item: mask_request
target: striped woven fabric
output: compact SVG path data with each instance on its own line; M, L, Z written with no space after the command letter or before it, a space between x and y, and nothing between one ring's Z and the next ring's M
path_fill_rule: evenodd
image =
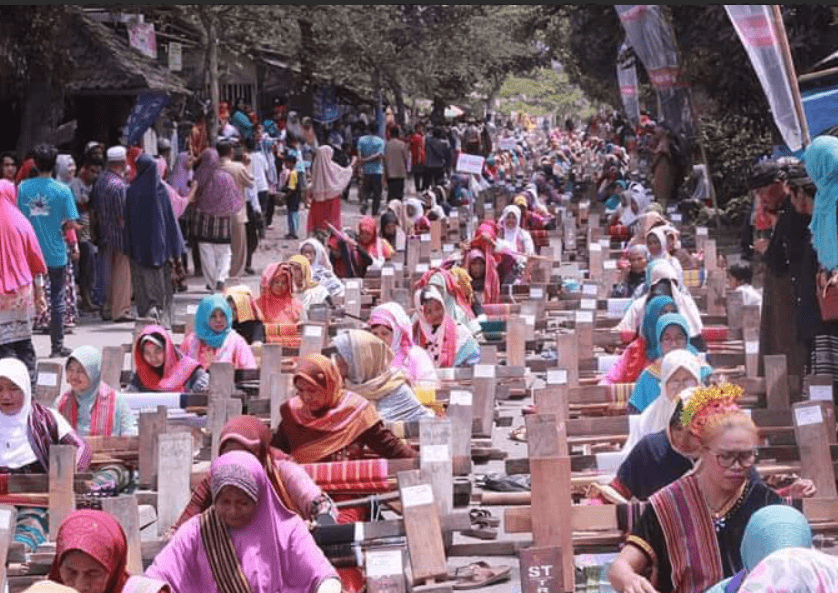
M265 323L264 328L267 342L271 344L279 344L287 348L300 348L301 340L296 324L290 323Z
M628 240L631 236L631 234L628 227L623 225L614 225L609 227L608 232L609 236L617 239L624 240Z
M550 245L549 231L543 230L530 230L529 232L532 238L535 247L546 247Z
M23 507L18 509L18 512L14 537L14 541L21 543L26 547L29 552L33 552L38 546L46 542L49 531L48 508Z
M365 460L353 460L323 463L303 464L303 468L307 471L317 485L327 493L356 492L385 492L391 489L388 483L388 464L386 459L369 459Z
M611 404L609 405L609 409L612 413L623 414L627 411L627 404L634 390L635 383L618 383L610 385Z
M618 529L624 533L631 533L635 525L639 520L646 508L648 502L631 502L633 503L617 505L617 517Z
M507 303L493 303L482 305L484 312L489 320L504 320L509 317L511 309L511 305Z
M707 326L703 328L702 335L706 343L719 342L725 342L728 338L728 328L725 326Z
M706 274L704 269L688 269L683 271L684 285L689 288L699 288L703 286Z

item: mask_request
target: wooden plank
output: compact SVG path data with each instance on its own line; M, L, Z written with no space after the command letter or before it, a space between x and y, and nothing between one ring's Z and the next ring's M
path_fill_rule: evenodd
M270 402L270 424L272 432L276 431L281 420L281 406L293 396L293 389L291 385L292 378L290 374L276 373L271 373Z
M471 443L473 420L473 397L471 392L457 390L451 392L445 416L451 421L452 445L452 464L453 474L459 476L468 476L471 472Z
M421 419L420 424L420 475L422 482L431 485L436 503L440 516L448 515L453 508L452 433L452 428L450 420L434 419Z
M827 405L833 407L832 402L801 402L793 406L796 437L800 451L801 461L801 476L812 480L816 486L819 497L834 498L838 497L834 468L830 454L828 430L825 418L823 407Z
M394 548L389 547L382 549L370 549L365 552L365 571L367 590L371 593L404 593L406 589L406 583L403 565L404 565L403 552L402 548Z
M418 470L399 471L398 478L403 515L412 572L413 585L418 585L428 580L445 578L448 572L443 543L439 513L433 497L433 490L429 484L423 484Z
M790 393L787 369L786 355L765 355L763 358L764 362L766 383L766 393L767 407L770 409L781 410L790 408Z
M726 280L724 272L720 270L707 271L707 306L706 310L711 315L723 315L727 313L726 298Z
M567 384L571 387L575 387L579 385L579 354L576 334L571 333L558 333L557 337L558 367L567 370Z
M102 348L102 355L101 378L102 382L118 391L121 391L121 374L124 362L125 354L121 346L106 346Z
M126 535L128 547L127 569L130 574L142 574L144 569L142 559L142 549L140 536L139 513L136 495L121 495L116 497L106 497L101 500L102 510L108 513L118 520Z
M219 441L223 428L227 421L227 402L234 390L234 368L231 362L215 362L210 367L209 397L206 428L211 432L211 455L213 460L217 457Z
M381 271L381 287L379 303L384 303L392 301L392 294L396 284L395 271L392 266L384 266Z
M49 540L54 541L57 536L58 529L61 523L75 508L74 477L76 466L76 447L72 445L52 445L49 450Z
M562 568L562 555L560 546L548 546L546 547L533 547L520 550L519 557L522 591L524 593L558 593L565 592ZM572 593L572 589L566 592Z
M431 249L433 253L437 253L441 251L442 247L442 225L440 220L432 220L430 223L430 232L429 230L430 237Z
M138 461L140 486L155 489L157 484L158 450L157 442L159 436L165 433L167 429L167 407L162 405L157 407L156 412L140 412L138 423L139 444Z
M357 319L361 316L361 291L362 281L359 279L348 279L345 283L345 310L346 314Z
M726 299L726 306L729 334L733 339L738 339L741 335L743 328L743 296L741 292L735 290L728 293Z
M270 398L271 390L271 378L272 374L281 372L283 355L282 350L282 346L278 344L263 344L259 371L259 397L266 399Z
M166 480L159 480L158 489L158 505L157 509L158 523L158 536L164 535L177 520L191 498L190 480L192 465L193 442L190 433L174 433L172 434L163 434L158 437L158 465L159 475L165 476Z
M35 402L48 407L53 407L56 399L60 393L62 382L64 367L61 363L44 361L38 361L36 369L36 380L35 391L33 395Z
M327 333L322 325L306 324L303 328L299 357L303 358L311 354L319 354L325 345L325 334Z
M506 361L508 366L524 366L526 357L525 345L526 337L526 328L524 319L517 315L509 318L507 322L506 343Z
M743 330L743 337L745 353L746 369L747 376L751 378L756 378L758 374L759 360L759 328L748 327Z
M477 428L475 436L487 437L491 438L494 420L495 397L497 384L494 366L480 364L474 366L474 377L472 381L472 387L474 395L474 415L476 419L475 423Z
M0 590L4 591L8 591L7 572L7 564L9 556L9 552L15 531L17 510L13 505L0 505Z
M498 365L498 354L497 347L492 345L482 344L480 347L480 364L491 365Z

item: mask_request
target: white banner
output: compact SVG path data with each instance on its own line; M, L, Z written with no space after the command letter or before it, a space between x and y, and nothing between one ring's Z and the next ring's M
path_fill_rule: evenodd
M775 30L773 22L771 5L725 5L726 10L741 40L769 102L774 120L787 146L793 151L801 150L803 142L803 133L801 123L795 109L793 92L789 84L790 79L781 50L779 36L786 33Z
M460 153L457 164L456 170L459 172L479 175L482 173L484 161L484 157L480 156L463 153Z

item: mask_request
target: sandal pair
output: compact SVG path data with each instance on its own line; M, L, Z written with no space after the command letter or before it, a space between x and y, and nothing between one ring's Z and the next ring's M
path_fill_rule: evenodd
M464 590L480 588L510 579L511 575L511 567L496 566L492 566L483 561L477 561L466 566L455 569L454 576L456 581L453 585L453 590Z

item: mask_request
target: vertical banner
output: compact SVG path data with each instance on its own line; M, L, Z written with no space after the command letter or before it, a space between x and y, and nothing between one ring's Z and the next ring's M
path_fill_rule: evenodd
M779 36L785 32L776 31L772 23L772 5L725 5L725 9L749 57L770 105L774 120L787 146L793 151L801 150L803 143L803 134L801 122L795 108L793 91L790 85L790 77L782 53Z
M636 68L635 63L635 55L631 48L624 43L621 48L618 57L617 74L621 97L626 114L633 127L637 127L639 123L640 113L640 108Z
M145 23L135 22L128 25L129 39L130 46L136 49L146 56L155 59L157 58L157 48L155 30L153 23Z
M178 72L182 71L182 44L177 42L169 42L168 47L168 61L169 71Z
M694 132L688 90L681 81L681 71L677 46L673 37L672 30L659 5L614 5L626 33L626 43L631 46L641 61L658 95L661 108L661 119L675 132L684 136L690 140L694 139Z

